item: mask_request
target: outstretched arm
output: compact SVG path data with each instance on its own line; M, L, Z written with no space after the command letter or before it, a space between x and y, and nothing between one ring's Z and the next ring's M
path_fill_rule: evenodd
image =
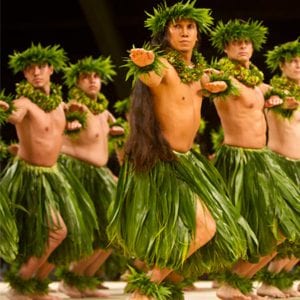
M231 77L227 75L223 72L212 68L204 69L204 73L201 79L201 83L203 91L203 95L208 97L211 99L217 98L221 98L225 99L227 96L234 95L238 95L238 90L234 83L234 78Z
M28 109L28 101L31 101L27 98L22 96L22 97L19 98L15 100L13 100L13 104L15 108L8 117L8 122L15 124L22 122L23 119L27 113Z

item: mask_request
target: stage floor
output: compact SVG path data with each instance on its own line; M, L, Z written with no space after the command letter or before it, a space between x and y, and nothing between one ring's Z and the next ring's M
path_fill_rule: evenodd
M217 300L216 293L216 289L212 288L212 281L200 281L195 283L195 285L200 291L195 291L185 292L184 297L185 295L185 300ZM111 297L101 298L80 298L83 299L89 299L91 300L96 299L119 300L124 300L128 298L129 295L123 294L123 290L127 282L117 281L119 282L104 282L104 285L110 289L104 291L109 293ZM57 291L58 283L54 282L50 284L50 288L54 295L60 296L64 299L73 299ZM5 294L8 290L8 285L4 283L0 282L0 300L8 300ZM292 300L300 299L300 297L295 298L287 298ZM299 283L294 283L297 284Z

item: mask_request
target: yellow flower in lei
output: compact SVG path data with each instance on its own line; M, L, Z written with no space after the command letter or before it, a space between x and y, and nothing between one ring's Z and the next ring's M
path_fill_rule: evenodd
M59 106L62 101L62 98L61 87L62 86L51 83L50 89L51 93L50 95L45 94L45 93L38 89L35 89L30 83L23 81L21 82L16 84L16 91L17 97L19 97L23 96L28 98L34 103L40 107L40 108L46 112L49 112L55 109Z
M82 90L74 86L69 92L69 99L75 100L80 103L85 105L94 115L98 115L106 109L108 105L108 101L102 93L98 93L97 101L93 100L86 95ZM77 120L82 125L80 129L76 130L65 130L65 134L66 134L73 138L77 138L82 129L86 129L87 119L87 112L81 111L77 111L68 110L66 113L66 118L68 122L73 122L71 121Z
M80 103L86 105L91 112L96 115L102 112L106 109L108 105L108 101L105 96L101 93L98 93L97 100L98 101L93 100L86 95L83 91L76 87L74 87L70 90L69 95L69 99L74 99Z
M231 76L232 76L242 83L249 87L254 87L262 83L264 78L264 74L253 64L251 62L249 69L244 67L238 63L230 60L231 59L225 58L221 58L216 64L216 68L223 71L226 75Z
M178 51L174 50L169 50L165 56L169 63L174 67L183 83L188 84L199 80L203 74L203 70L204 70L206 66L206 62L204 58L200 53L195 50L193 51L192 60L193 64L194 62L194 67L192 68L186 65L182 58L180 53Z
M265 99L269 99L268 98L273 95L277 95L281 98L283 99L286 97L293 97L298 101L300 101L300 87L297 83L290 79L284 76L280 76L276 75L271 79L270 83L272 87L272 89L265 95ZM271 108L270 109L275 112L282 116L284 118L291 118L293 114L294 110L295 109L286 109L282 108L282 105L278 105Z
M284 76L274 76L271 80L270 82L273 88L282 92L282 94L285 94L286 96L293 97L298 101L300 101L300 86L294 81Z

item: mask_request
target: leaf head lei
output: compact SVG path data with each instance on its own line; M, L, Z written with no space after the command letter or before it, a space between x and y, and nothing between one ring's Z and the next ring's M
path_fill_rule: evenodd
M41 44L36 45L32 44L30 48L22 52L13 51L15 52L9 56L9 66L15 74L26 69L29 65L39 65L48 64L53 66L54 70L58 71L64 68L67 58L64 50L58 45L43 47L42 48Z
M194 7L196 0L191 1L189 0L185 2L185 3L181 1L168 8L166 1L154 9L153 15L146 12L148 17L145 22L145 27L149 29L152 33L152 37L155 38L160 35L164 33L165 29L169 22L174 22L181 19L191 19L196 23L199 30L204 33L208 32L210 29L210 27L213 23L213 19L211 15L211 10L203 8L196 8Z
M300 46L299 37L297 40L285 43L274 47L274 49L267 52L266 57L266 61L267 65L272 72L273 72L280 67L280 64L286 62L290 61L294 58L300 56Z
M112 81L112 77L117 74L114 69L114 66L111 61L110 57L105 57L107 58L101 56L95 59L90 56L80 60L75 64L70 64L70 66L65 69L65 73L64 77L66 85L70 88L76 85L80 74L85 74L94 73L98 74L102 82L106 84L108 81Z
M217 25L211 33L210 39L214 47L221 53L222 53L225 47L229 42L239 40L249 40L253 43L253 48L258 51L266 41L266 36L268 32L267 27L263 26L261 21L253 20L250 19L247 21L236 19L228 21L225 25L221 20Z

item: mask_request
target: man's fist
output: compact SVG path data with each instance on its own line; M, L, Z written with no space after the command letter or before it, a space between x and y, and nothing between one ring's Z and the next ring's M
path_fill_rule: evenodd
M0 100L0 110L1 108L4 112L5 111L9 109L9 104L4 101Z
M203 87L211 93L217 93L225 91L227 88L228 87L226 82L224 81L212 81L214 82L209 82L205 83Z
M71 101L66 105L65 110L71 112L83 112L87 111L87 109L83 104L73 101Z
M284 108L294 110L292 109L297 109L299 105L299 102L293 97L285 97L283 104L283 106Z
M271 108L271 107L280 105L284 102L283 101L280 97L276 95L273 95L265 101L265 103L264 107L267 108Z
M132 61L138 66L140 67L144 67L153 63L155 58L155 55L153 51L146 50L142 48L134 48L130 50L130 54L129 56Z

